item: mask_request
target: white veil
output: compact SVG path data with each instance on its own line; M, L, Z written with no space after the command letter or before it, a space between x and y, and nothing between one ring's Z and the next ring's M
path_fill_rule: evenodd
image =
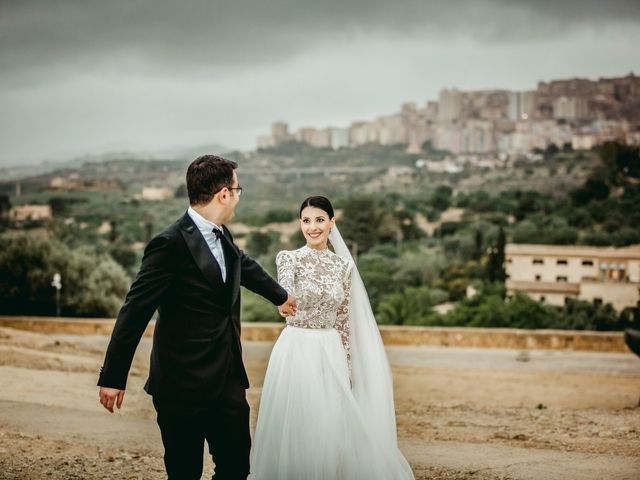
M329 236L330 241L336 254L348 260L353 264L351 294L349 313L353 394L364 418L375 437L389 447L397 447L397 437L391 372L383 344L365 287L348 248L341 236L338 228L334 225Z

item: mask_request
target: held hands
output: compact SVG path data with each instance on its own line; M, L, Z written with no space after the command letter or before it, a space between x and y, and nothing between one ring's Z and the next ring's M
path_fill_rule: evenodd
M100 403L108 410L112 413L114 412L114 404L119 409L121 408L125 393L125 390L113 389L115 388L100 387L99 392Z
M279 306L278 309L279 312L282 317L294 316L297 310L297 303L295 298L290 295L288 295L286 302Z

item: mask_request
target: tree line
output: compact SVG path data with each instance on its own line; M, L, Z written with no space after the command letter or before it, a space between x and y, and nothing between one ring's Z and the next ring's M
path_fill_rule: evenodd
M355 256L378 321L385 324L479 326L537 328L620 329L638 322L636 308L617 313L610 305L596 305L576 300L558 308L536 302L522 294L507 298L505 290L504 249L506 242L524 242L624 246L640 242L640 156L638 148L609 142L598 149L600 161L581 184L571 190L545 193L534 190L509 189L493 193L479 189L465 193L448 184L435 185L424 193L393 191L372 194L352 193L345 189L330 196L342 214L337 224ZM130 247L132 242L146 242L169 218L177 218L184 209L184 189L176 188L176 201L153 205L112 197L97 198L93 192L84 199L48 197L55 215L52 221L14 228L5 218L0 225L0 313L48 315L55 311L55 292L50 282L55 272L62 274L61 312L70 316L114 316L139 265L140 254ZM300 247L305 241L298 231L283 243L279 231L251 232L246 239L246 250L275 275L274 259L278 250ZM248 292L243 300L243 318L248 321L280 320L276 311ZM295 219L298 211L277 206L249 211L249 224L260 225ZM420 227L420 218L436 223L450 206L465 210L461 220L440 222L431 236ZM439 314L433 307L449 302L456 306L449 313ZM95 230L108 217L109 231L99 235ZM4 213L11 207L8 198L0 202ZM64 217L72 213L75 221L68 223ZM83 222L92 224L93 228L83 228ZM477 294L467 296L470 286Z

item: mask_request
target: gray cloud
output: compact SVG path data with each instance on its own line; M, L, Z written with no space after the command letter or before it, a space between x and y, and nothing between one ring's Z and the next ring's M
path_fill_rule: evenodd
M156 0L0 0L0 153L0 164L13 164L108 150L169 148L175 145L195 145L215 142L233 147L253 148L257 135L267 133L272 120L286 120L293 127L343 125L395 111L402 102L435 99L441 87L534 89L536 81L575 76L612 76L640 70L636 44L640 44L640 1L446 0L246 0L224 1L184 0L180 2Z
M180 2L151 0L121 1L24 0L0 4L0 78L38 82L45 81L47 76L65 75L71 70L87 70L106 67L142 74L188 70L192 74L216 72L220 74L249 65L283 62L315 45L345 42L371 32L392 37L415 35L435 39L439 36L465 35L479 42L528 42L546 36L565 36L569 30L615 23L640 23L640 2L632 0L614 0L610 1L494 0L423 1L419 0L338 0L316 1L284 0L243 0L221 1L185 0Z

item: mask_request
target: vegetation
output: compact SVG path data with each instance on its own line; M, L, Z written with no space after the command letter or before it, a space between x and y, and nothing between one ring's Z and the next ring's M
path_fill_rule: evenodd
M562 308L551 307L519 293L508 299L505 288L504 251L507 242L622 246L640 243L640 149L609 143L592 152L573 152L565 146L540 151L540 161L518 160L507 167L488 170L471 166L456 174L434 173L413 167L418 158L441 160L450 155L425 144L421 155L406 154L403 146L368 146L356 149L314 149L296 142L250 154L234 153L244 194L236 215L248 228L249 233L235 235L249 253L274 274L274 257L279 250L299 247L304 240L298 231L283 243L279 224L296 220L299 201L311 194L329 195L339 212L338 226L353 252L379 322L387 324L614 330L639 323L637 308L616 313L611 306L570 301ZM120 161L88 163L74 171L83 179L112 178L117 188L62 191L49 189L50 175L25 179L22 197L0 194L0 248L0 296L3 313L52 314L55 310L51 278L55 270L63 275L62 312L67 315L91 316L114 315L139 264L142 247L151 237L184 214L187 199L183 178L186 162ZM250 292L244 292L242 308L244 321L279 321L274 306ZM5 217L11 206L29 203L50 204L53 220L15 223ZM174 197L160 202L142 201L137 194L147 185L167 186ZM410 174L390 174L389 166L412 167ZM456 306L446 314L436 313L435 306L450 302ZM462 216L443 216L453 208L462 210ZM12 192L8 185L1 191Z
M59 273L63 282L60 297L60 311L63 316L107 317L114 316L120 307L131 280L120 266L107 255L98 255L88 247L72 250L60 242L37 236L11 232L0 235L0 302L2 314L38 315L54 315L56 311L56 292L52 282L55 273Z

